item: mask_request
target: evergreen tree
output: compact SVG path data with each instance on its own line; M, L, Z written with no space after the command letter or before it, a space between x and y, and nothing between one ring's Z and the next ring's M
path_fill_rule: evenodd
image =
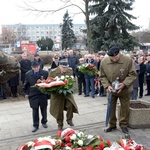
M131 22L131 19L135 19L137 18L126 12L132 10L132 7L134 0L89 0L94 3L92 4L90 8L90 13L95 16L91 21L92 42L95 51L98 51L102 49L104 50L108 50L110 46L115 45L119 46L121 49L132 50L137 44L135 41L134 37L128 32L131 31L138 29L139 27L135 25Z
M72 47L76 42L76 38L74 32L72 28L73 28L73 25L71 17L70 18L67 10L66 13L64 15L63 20L63 24L61 26L62 42L62 49L72 48Z

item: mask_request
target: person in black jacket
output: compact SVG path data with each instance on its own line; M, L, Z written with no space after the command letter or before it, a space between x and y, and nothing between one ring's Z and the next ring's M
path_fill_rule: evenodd
M79 68L84 62L84 58L80 58L79 60L79 64L76 66L75 73L77 77L78 81L78 95L82 95L82 93L83 91L85 95L86 94L86 90L85 83L84 72L83 74L80 70L79 72Z
M27 54L25 53L24 53L20 56L22 56L22 60L18 63L20 63L21 77L21 80L23 84L25 80L25 76L26 72L29 72L27 71L31 70L31 61L27 58Z
M34 56L34 60L32 61L37 61L40 65L40 69L43 69L44 67L44 63L42 59L40 57L38 53L37 52Z
M25 98L28 98L29 100L30 106L32 109L33 124L33 128L32 132L36 132L38 130L39 126L39 106L40 108L42 117L41 122L43 127L46 128L48 127L46 123L47 123L47 107L48 103L47 99L47 95L40 92L36 87L31 87L35 85L38 79L47 79L48 75L48 72L44 70L40 69L40 65L37 61L33 61L32 64L32 70L28 71L25 76L25 81L23 87L23 92L25 96Z
M144 80L146 69L146 65L144 63L143 57L139 57L138 59L138 63L140 66L139 78L138 76L139 80L139 98L142 98L143 96L143 92Z

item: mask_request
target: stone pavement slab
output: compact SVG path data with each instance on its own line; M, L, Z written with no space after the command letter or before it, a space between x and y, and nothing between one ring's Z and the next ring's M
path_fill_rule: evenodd
M49 105L48 108L48 127L47 129L43 128L40 124L39 130L37 132L33 133L31 132L32 126L32 114L31 109L29 106L28 100L26 100L22 97L20 97L16 99L9 98L8 100L0 102L0 114L1 112L0 119L0 150L16 150L17 147L22 144L35 139L41 136L46 135L51 135L53 136L57 134L57 124L55 120L49 113ZM109 133L105 133L103 130L105 127L105 120L107 105L107 101L106 97L94 97L96 98L86 97L86 99L83 95L79 96L76 94L74 94L76 102L78 106L79 110L79 114L75 114L73 119L75 126L72 128L76 129L85 130L87 133L95 135L100 135L104 137L104 139L108 139L112 141L115 141L120 138L124 137L124 135L119 128L113 132ZM133 139L138 143L140 143L144 145L150 150L150 129L129 129L130 134ZM68 128L69 127L65 120L64 121L64 128ZM145 100L149 100L148 96Z

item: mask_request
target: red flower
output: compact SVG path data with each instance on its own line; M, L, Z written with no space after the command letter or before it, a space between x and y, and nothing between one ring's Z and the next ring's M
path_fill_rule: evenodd
M70 137L68 136L66 136L65 139L66 142L70 142Z
M65 143L61 143L61 147L65 147Z
M99 136L100 141L103 141L103 137L101 136Z
M72 143L70 142L66 144L68 145L66 146L71 147L72 145Z
M108 140L105 141L107 142L108 146L111 146L111 142Z
M99 145L102 149L106 147L105 146L103 142L100 142L100 145Z

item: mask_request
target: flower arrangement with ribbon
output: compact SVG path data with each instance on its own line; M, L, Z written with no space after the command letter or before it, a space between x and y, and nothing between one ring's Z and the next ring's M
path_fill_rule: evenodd
M61 132L59 131L58 135L56 138L52 138L51 136L40 138L37 139L32 142L29 142L19 147L18 150L146 150L144 146L140 144L137 144L134 140L130 139L129 140L125 139L121 139L116 142L111 143L109 140L105 140L100 136L90 135L83 133L85 132L75 130L70 128L68 128Z
M71 76L65 75L67 76L62 76L60 77L56 76L55 78L49 77L48 79L44 80L42 80L38 79L37 82L34 87L37 87L42 93L47 94L55 93L56 94L62 94L67 95L68 93L72 94L74 92L74 88L73 87L74 81L75 81L73 76Z
M97 66L93 66L95 65L88 63L90 64L84 63L86 64L82 64L81 66L78 66L79 71L83 73L85 73L91 76L96 75L98 75L98 71L96 67Z

